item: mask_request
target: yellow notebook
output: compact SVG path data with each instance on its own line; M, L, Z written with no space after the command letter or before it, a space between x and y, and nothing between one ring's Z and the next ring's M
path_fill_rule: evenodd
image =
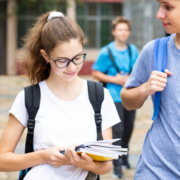
M109 139L111 140L94 141L95 142L84 143L76 147L75 151L80 155L83 153L81 152L83 152L92 157L94 161L108 161L118 159L120 156L127 155L128 149L126 148L121 148L121 146L112 145L112 143L121 140L119 139ZM60 153L65 154L65 150L61 151L60 152Z
M118 157L112 158L113 157L108 157L96 155L91 153L85 153L88 155L93 158L94 161L99 162L110 161L116 159L118 159ZM78 152L76 153L80 154L83 152Z

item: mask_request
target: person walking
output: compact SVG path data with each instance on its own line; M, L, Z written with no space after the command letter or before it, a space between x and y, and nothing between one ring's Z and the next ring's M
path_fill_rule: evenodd
M23 63L25 70L31 84L39 84L41 96L40 106L35 119L34 139L33 142L34 152L23 154L15 154L14 151L18 142L20 139L29 119L25 103L25 94L24 90L19 92L9 112L9 119L7 125L0 142L0 171L17 171L32 167L30 171L25 175L24 180L37 180L41 179L46 180L96 180L96 174L100 175L109 173L112 168L112 162L94 162L91 157L84 153L80 157L75 151L76 146L86 142L96 141L97 137L96 126L94 116L94 111L88 97L88 85L86 80L81 79L78 75L86 56L83 46L85 39L83 32L77 23L66 17L60 12L52 11L54 12L48 12L40 16L35 24L29 31L25 39L25 43L24 47L25 55ZM102 134L104 139L112 139L112 126L116 124L120 121L119 117L112 99L108 91L104 88L104 100L101 107L102 121ZM65 149L65 156L58 152Z
M180 114L179 108L180 100L179 96L180 88L179 82L180 76L179 72L180 62L180 0L157 0L160 6L156 17L162 21L162 25L167 33L171 35L167 45L167 61L166 68L164 72L154 70L154 54L156 51L155 40L152 41L145 45L134 67L133 71L121 93L122 102L125 107L130 110L140 108L148 97L151 95L154 103L156 92L161 92L161 95L159 108L159 112L147 134L143 146L142 153L138 162L134 178L134 180L163 180L167 179L178 180L180 179L180 168L179 151L180 147L179 143L180 137L180 122L179 124Z
M113 144L120 145L123 147L128 148L128 146L133 129L134 122L135 116L135 110L127 111L122 105L122 101L119 94L120 94L121 90L128 78L133 68L135 62L138 56L138 50L136 46L132 44L127 44L127 41L130 35L131 28L131 24L126 18L119 16L112 22L112 34L115 40L106 46L102 48L96 61L92 67L93 71L92 72L93 77L101 81L102 82L106 83L106 87L109 91L112 97L117 109L121 122L113 127L113 137L122 139L121 141ZM121 168L122 168L122 164L126 168L130 168L128 160L126 155L123 159L115 160L113 162L114 166L113 177L116 178L122 178L123 176Z

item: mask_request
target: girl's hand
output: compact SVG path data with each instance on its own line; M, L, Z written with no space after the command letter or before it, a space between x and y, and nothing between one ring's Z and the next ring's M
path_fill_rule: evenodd
M173 74L168 70L166 68L165 73L163 73L158 71L154 71L152 72L150 77L148 81L146 83L144 91L145 89L145 93L147 93L147 95L151 95L155 94L155 92L159 91L159 92L163 91L166 86L167 80L167 76L169 76Z
M67 158L66 156L61 154L60 151L66 149L66 147L52 147L48 148L44 150L43 151L43 156L44 162L53 166L53 167L57 167L65 165L69 165L70 163Z
M65 156L66 156L70 163L77 166L82 168L86 170L89 170L90 168L94 163L93 159L91 157L84 153L81 154L81 156L76 153L75 151L76 145L74 144L70 145L66 150Z

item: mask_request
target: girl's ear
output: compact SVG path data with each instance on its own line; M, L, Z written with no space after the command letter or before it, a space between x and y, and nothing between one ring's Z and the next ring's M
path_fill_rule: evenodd
M44 58L47 63L49 62L49 57L46 52L42 49L40 51L41 54Z

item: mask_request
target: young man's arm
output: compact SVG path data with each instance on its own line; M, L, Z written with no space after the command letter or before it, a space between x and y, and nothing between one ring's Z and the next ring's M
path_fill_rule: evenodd
M105 74L101 72L96 70L92 70L92 76L102 82L109 83L117 84L120 85L124 86L125 82L126 82L127 78L126 76L123 76L118 73L117 72L116 76L110 76Z
M145 87L146 85L144 84L140 86L135 88L129 89L128 89L124 87L123 88L120 95L121 97L123 106L128 110L133 110L138 109L142 106L144 102L147 98L148 96L145 92Z
M165 73L164 73L157 71L153 71L148 81L138 87L130 89L128 89L124 87L121 92L121 97L123 106L128 110L132 110L140 108L149 95L153 95L155 92L160 91L160 92L163 91L166 85L167 81L167 76L172 74L170 71L166 70L165 69Z

